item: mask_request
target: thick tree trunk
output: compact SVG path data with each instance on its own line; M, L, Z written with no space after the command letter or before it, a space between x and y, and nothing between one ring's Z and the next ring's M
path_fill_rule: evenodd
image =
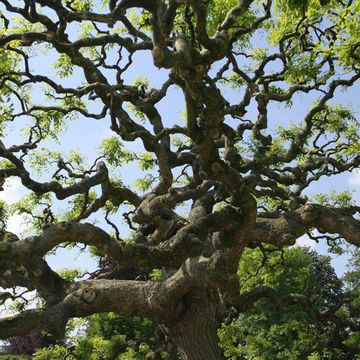
M217 326L210 320L205 320L203 321L196 321L190 322L185 326L183 326L183 332L176 337L176 342L181 360L223 360L224 358L221 350L218 345Z
M192 296L185 299L185 310L183 316L179 322L173 327L170 330L180 356L181 360L221 360L225 359L222 352L218 344L217 330L219 325L217 318L218 302L213 296L209 296L204 290Z

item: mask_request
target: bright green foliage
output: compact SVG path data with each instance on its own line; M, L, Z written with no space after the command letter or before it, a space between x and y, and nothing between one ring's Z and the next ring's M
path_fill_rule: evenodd
M359 319L360 315L360 253L359 249L355 249L349 262L348 270L344 276L343 279L345 283L346 287L350 292L351 301L349 305L348 311L356 314ZM353 347L360 348L360 336L358 333L350 334L350 335L346 342L347 346ZM344 310L342 313L344 317L349 317L347 313ZM360 357L360 353L356 355Z
M117 167L124 164L137 160L139 164L139 167L143 170L150 170L154 166L155 162L153 158L151 153L147 152L141 153L136 153L132 151L126 150L122 142L116 137L111 137L102 141L100 148L100 155L104 157L107 162L113 166Z
M143 77L139 77L138 75L133 81L132 85L140 87L143 87L145 91L146 90L149 88L149 80Z
M45 171L49 171L49 170L53 164L60 160L63 156L61 152L57 151L49 151L49 150L45 148L41 148L38 152L32 154L28 162L32 170L40 174Z
M344 279L346 286L351 290L360 290L360 250L356 249L353 252L352 257L349 263L348 267L349 269L347 273L345 274Z
M130 348L128 348L126 352L120 355L115 359L117 360L141 360L145 359L146 354L150 352L150 350L151 350L147 344L142 344L139 346L139 350L138 352Z
M208 30L211 35L216 31L218 26L225 17L229 10L236 6L239 2L236 0L229 0L223 1L211 0L207 2L208 8L208 14L209 18L208 25ZM256 18L255 14L257 11L251 12L253 11L248 11L245 15L239 18L237 24L239 26L246 26L251 25L255 18Z
M65 78L72 75L74 70L74 67L69 57L65 54L60 54L57 59L53 66L57 69L56 74L61 78Z
M316 202L320 204L325 205L337 207L348 207L354 205L353 196L353 192L349 190L344 191L339 193L334 190L332 192L328 193L321 193L316 195L315 198Z
M156 177L151 174L146 174L145 176L141 178L136 180L134 185L135 185L136 189L137 187L140 191L144 192L150 189L151 187L154 183L156 179Z
M62 218L63 221L72 221L76 219L81 213L84 203L89 204L93 203L96 199L97 198L96 193L93 189L92 191L88 191L90 192L86 194L78 194L73 197L70 201L71 206L69 207L69 211L65 212L65 213Z
M61 277L70 282L76 281L75 280L75 278L79 277L82 273L83 272L79 269L69 268L65 268L60 270L59 269L58 273Z
M240 264L238 273L240 280L240 286L242 291L248 291L255 287L260 285L272 287L286 293L296 292L308 295L312 299L324 305L324 301L330 304L336 303L340 296L341 282L337 278L335 273L330 264L330 257L317 255L316 253L302 248L296 247L283 252L270 248L266 250L269 252L268 258L264 266L260 269L263 259L262 254L260 250L247 250ZM327 281L328 291L324 286ZM258 274L254 276L258 272Z
M48 193L40 196L33 193L24 196L17 202L13 204L10 208L10 212L13 216L15 214L24 215L27 223L28 227L27 231L33 231L38 233L42 231L44 224L43 209L46 204L51 205L51 195Z
M133 158L133 153L129 151L124 149L123 143L120 141L118 137L113 136L103 140L100 146L100 155L104 156L105 160L112 166L119 166L125 162L131 161Z
M49 111L45 109L38 111L33 111L32 115L34 119L34 123L31 122L27 126L23 128L23 135L28 138L31 132L31 131L36 133L39 137L41 133L44 138L51 138L54 142L58 142L58 135L63 132L67 129L67 120L71 120L71 115L65 115L58 111L53 110ZM37 124L35 127L35 123Z
M14 112L14 105L11 97L13 85L8 81L0 90L0 138L4 136L5 130L7 125L8 125L7 121L10 119ZM9 74L9 79L13 79L15 80L19 77L14 73L18 70L20 59L20 55L0 47L0 74ZM19 90L20 94L25 94L25 90L26 86L24 88Z
M135 317L133 318L126 318L113 313L108 313L104 314L97 314L88 318L87 325L85 332L76 336L70 340L75 345L75 349L72 356L66 347L57 346L37 351L33 360L52 359L58 359L58 357L67 355L69 359L86 360L96 360L100 359L107 360L145 360L146 354L150 352L152 344L156 344L155 331L155 326L148 320Z
M331 327L327 328L326 324L321 324L314 321L298 306L293 306L276 310L268 300L261 300L256 303L254 308L245 312L229 325L223 327L219 332L221 343L230 359L251 358L259 360L302 359L314 359L316 355L321 359L351 359L333 349L328 349L328 341ZM298 293L307 295L319 310L337 303L343 296L342 284L331 266L329 257L319 255L303 248L292 248L284 252L282 257L279 251L269 253L265 264L262 268L262 254L258 249L246 251L239 268L240 286L243 291L248 291L260 285L268 286L278 290L282 294Z
M162 281L163 277L163 271L162 273L161 269L153 269L153 270L150 275L151 280L156 281Z
M8 219L9 215L7 206L5 201L0 200L0 229L2 229L5 225Z
M34 354L32 358L34 359L32 360L46 360L50 359L55 360L63 360L68 353L67 349L63 347L58 345L54 345L47 348L42 349L38 349ZM67 357L67 359L72 360L75 358L73 357Z
M279 136L280 141L284 142L295 139L301 132L302 131L302 127L292 121L291 121L289 125L287 127L281 126L278 127L278 131L277 132ZM278 93L278 89L277 92L275 93Z
M288 5L289 9L291 9L300 10L304 15L309 5L309 0L288 0Z
M142 169L140 170L146 171L151 170L156 162L151 153L147 152L144 153L139 155L139 167Z
M341 158L343 156L350 155L360 150L360 144L358 139L358 135L360 130L360 125L356 118L349 108L339 105L329 105L325 111L319 114L319 116L315 117L314 122L317 129L325 132L328 141L332 140L335 141L339 150L335 155L337 159Z
M53 170L55 174L55 165L59 164L62 166L72 170L73 173L81 173L84 171L84 167L86 163L86 158L81 155L79 151L70 151L68 155L66 155L62 152L58 151L51 151L46 148L40 148L38 152L34 153L30 156L28 161L29 165L33 171L40 175L46 172ZM63 179L61 176L57 176L57 180L61 183ZM59 175L60 171L56 174ZM72 180L68 180L68 182Z
M72 8L79 11L91 11L94 3L92 0L75 0L71 2L71 4Z

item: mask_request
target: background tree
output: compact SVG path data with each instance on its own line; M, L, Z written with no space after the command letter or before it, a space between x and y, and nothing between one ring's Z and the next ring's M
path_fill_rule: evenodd
M263 299L242 313L231 323L220 330L220 337L225 346L226 354L233 359L252 357L260 359L353 359L358 349L357 344L354 349L345 345L349 340L350 334L343 328L341 333L336 331L334 325L320 318L314 317L298 304L287 307L280 306L268 299ZM309 299L314 306L319 312L326 308L336 307L344 299L354 295L344 289L342 281L337 277L330 263L330 258L302 248L291 248L282 254L278 252L271 252L266 263L263 263L263 255L258 249L244 252L239 271L243 291L250 291L260 286L275 288L284 298L290 294L297 294ZM351 317L355 320L356 316L352 313ZM253 277L248 276L255 273Z
M223 355L216 334L227 308L233 307L242 312L264 297L279 307L296 304L312 318L333 325L337 332L360 330L351 310L351 298L334 303L332 290L326 294L328 300L318 303L305 294L283 294L275 288L260 286L243 290L236 271L245 249L268 246L281 248L293 245L300 236L317 229L317 240L324 239L333 247L343 240L356 246L360 244L359 208L348 199L332 203L322 196L315 203L308 200L314 182L356 169L360 162L358 122L350 109L331 101L341 90L355 85L359 77L360 42L359 1L308 2L303 6L298 2L225 1L177 0L162 1L132 0L111 1L103 8L91 0L66 2L34 0L13 2L0 0L2 25L0 42L1 132L4 137L0 144L0 187L4 186L6 179L17 177L29 193L10 209L2 204L2 213L16 212L27 215L33 227L30 236L10 233L4 216L0 242L1 286L9 289L19 287L37 291L37 308L25 310L27 298L19 291L1 293L2 301L18 299L14 314L0 319L0 338L24 335L36 328L62 339L68 319L106 312L151 319L171 339L181 359L222 359ZM63 243L72 246L78 243L91 246L109 265L94 278L72 281L52 270L43 256ZM86 131L94 118L108 124L114 135L100 143L98 156L88 165L79 152L63 153L55 149L54 143L65 140L66 125L79 116ZM158 89L142 78L133 79L137 56L149 53L164 82ZM121 179L122 170L133 162L146 172L137 182L138 190L129 186ZM161 105L170 98L185 105L185 123L161 112ZM309 94L306 111L296 112L294 123L287 118L286 106L293 110L300 94ZM119 274L129 266L150 275L124 279ZM20 128L25 139L22 144L8 132ZM40 58L54 60L53 67L36 66ZM157 282L150 279L154 269L161 269ZM273 111L276 105L282 106L281 120ZM121 223L121 214L126 210L124 216L128 230ZM232 96L227 95L231 88L238 90Z

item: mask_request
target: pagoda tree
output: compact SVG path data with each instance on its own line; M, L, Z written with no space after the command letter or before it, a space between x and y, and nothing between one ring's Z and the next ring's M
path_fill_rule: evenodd
M356 88L360 75L360 1L205 0L120 0L101 3L90 0L32 0L16 1L0 0L1 22L0 51L0 190L17 181L21 182L25 196L11 207L5 201L1 206L0 272L1 300L8 308L14 299L13 311L0 319L0 339L25 335L37 328L61 340L69 320L103 312L113 312L123 316L146 318L159 325L182 359L220 359L224 357L218 344L217 331L229 308L244 312L263 298L269 299L277 309L299 305L312 319L355 334L360 328L357 318L343 315L350 301L346 296L336 303L324 301L321 307L304 294L283 294L268 286L259 286L246 291L240 286L237 270L243 253L247 248L258 248L264 252L294 245L297 239L306 234L336 250L345 242L360 247L359 209L347 193L314 196L326 177L340 178L360 166L359 122L344 101L344 92ZM60 246L79 245L92 249L106 265L94 275L71 281L51 268L44 256ZM85 132L101 123L112 135L99 143L97 152L88 163L78 152L55 148L68 140L74 148L91 139L72 134L74 121ZM9 232L9 216L23 214L31 226L25 233ZM139 167L142 175L134 184L127 184L126 173ZM23 291L33 291L37 294L36 307L27 308L28 297ZM148 79L136 77L141 61L148 71ZM354 355L359 350L341 342L337 344ZM123 276L124 269L134 269L138 276ZM179 104L183 104L183 116L171 111ZM151 83L160 78L164 81L158 87Z

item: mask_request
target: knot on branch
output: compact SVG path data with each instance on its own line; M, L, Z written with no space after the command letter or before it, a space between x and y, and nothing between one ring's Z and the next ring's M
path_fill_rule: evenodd
M58 229L61 231L67 231L69 229L70 225L69 223L65 222L60 222L58 225Z
M85 302L90 303L95 299L96 295L96 293L94 289L90 287L87 287L83 289L81 293L81 297Z
M153 50L152 51L153 60L155 65L156 66L160 67L160 65L164 58L164 54L165 56L163 49L162 49L158 46L154 46Z
M213 233L212 239L213 245L216 249L225 249L233 246L236 242L236 237L233 231L220 231L222 232L217 232Z
M163 305L159 298L159 291L160 284L156 284L155 289L150 292L148 297L147 298L147 302L149 307L155 318L159 318L161 316L167 311L167 307Z
M0 253L2 253L2 252L6 254L7 253L11 250L11 244L8 242L0 242Z
M107 169L106 165L103 161L99 161L96 166L96 168L97 172L102 173L107 173Z
M205 66L202 64L197 64L196 66L195 64L195 69L197 73L203 74L205 71Z
M296 244L297 237L292 234L286 233L287 234L283 234L280 242L280 246L291 246Z
M307 202L304 207L304 211L307 212L308 212L312 211L316 209L316 204L308 202Z
M184 231L182 231L178 233L171 239L170 243L170 247L173 248L179 248L179 252L182 248L184 252L185 251L189 251L188 247L191 247L195 245L198 245L202 247L202 243L199 238L194 235L195 234L188 233Z
M40 269L38 269L33 272L33 273L35 277L40 277L42 274L42 270Z
M307 202L304 207L303 210L303 220L305 223L314 221L318 216L319 215L318 212L320 209L320 205L308 202Z
M220 163L218 162L213 162L215 163L211 164L211 171L215 174L213 175L217 175L221 173L222 171L222 167Z
M10 232L6 231L0 230L0 241L7 242L15 242L19 241L19 240L18 236Z

